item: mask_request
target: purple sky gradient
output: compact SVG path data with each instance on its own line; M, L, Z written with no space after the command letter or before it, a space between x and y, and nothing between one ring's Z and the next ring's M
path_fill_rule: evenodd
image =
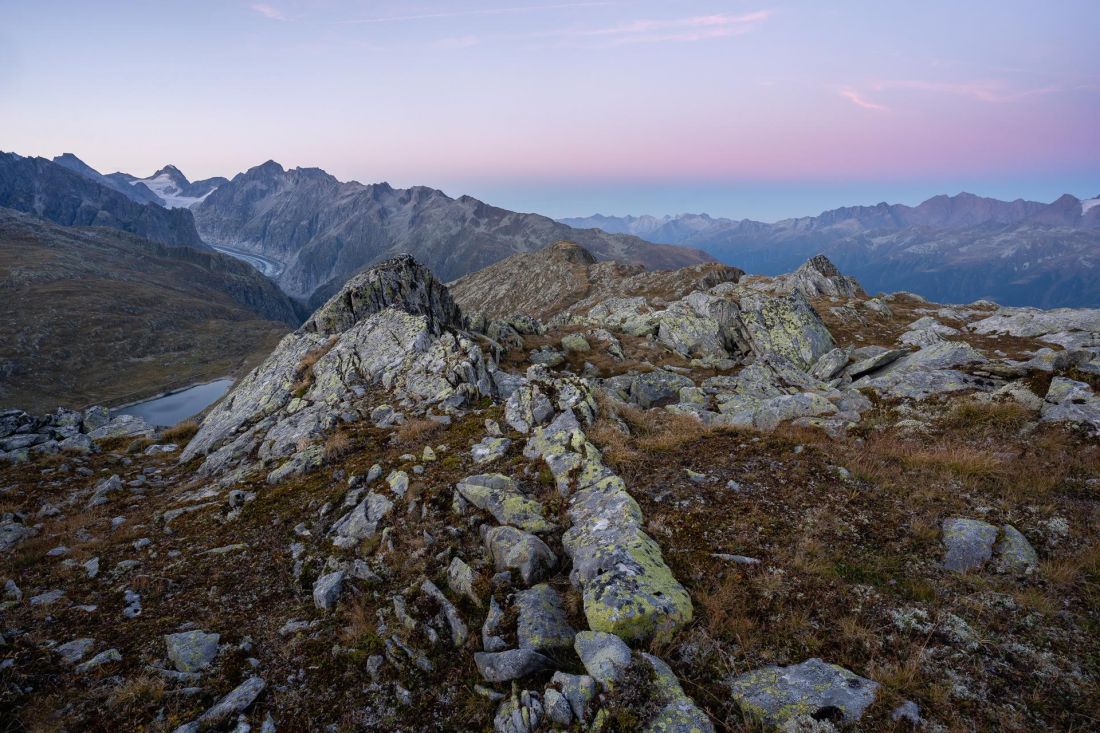
M272 157L287 166L319 166L344 179L438 186L452 194L471 193L498 205L556 215L698 212L770 220L844 204L918 201L930 194L959 192L1051 200L1061 193L1100 195L1100 57L1095 36L1100 23L1097 0L888 2L631 0L584 1L524 0L299 0L179 2L0 2L0 149L49 156L72 151L103 172L118 170L144 175L171 161L192 178L233 174Z

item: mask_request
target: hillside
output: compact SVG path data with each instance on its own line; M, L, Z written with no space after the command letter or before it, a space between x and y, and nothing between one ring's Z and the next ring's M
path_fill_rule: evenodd
M450 283L449 289L456 302L469 314L477 313L490 319L522 314L545 320L560 314L566 314L579 304L598 302L613 297L627 297L639 295L662 296L669 300L675 300L695 290L703 289L728 281L736 282L743 272L735 268L715 263L698 265L677 270L647 270L643 266L611 262L598 262L594 255L576 243L562 241L535 252L518 254Z
M573 305L541 322L518 316L474 324L426 267L404 255L358 273L196 424L160 431L100 412L0 413L0 485L5 488L0 550L6 563L3 708L15 729L198 731L257 730L731 733L929 730L1081 730L1100 701L1100 643L1095 632L1100 598L1100 310L1011 309L984 303L947 307L902 293L874 299L819 256L786 277L723 278L675 298L671 291L575 302L598 263L575 245L559 245L527 257L558 261L553 298ZM699 272L691 269L653 281L689 283ZM504 309L491 286L484 302L470 307Z
M1091 307L1100 305L1100 207L1094 206L1095 199L1082 200L1066 195L1049 204L1020 200L1006 202L967 194L934 197L915 207L885 204L841 208L810 217L783 220L773 224L690 215L678 217L590 217L562 220L574 227L594 226L608 232L626 232L653 241L697 247L748 272L771 275L787 272L815 253L823 253L873 292L907 290L941 302L965 302L985 298L1008 305Z
M269 350L282 333L299 321L291 303L273 284L243 263L212 251L158 244L108 228L62 227L7 209L0 209L0 296L5 304L0 321L0 405L48 409L60 404L79 407L96 402L113 402L236 372L256 354Z
M205 248L197 232L190 212L183 210L167 210L153 203L139 203L111 187L49 160L0 152L0 206L32 214L48 221L65 226L99 226L113 228L164 244Z
M589 249L597 258L667 268L711 261L711 257L694 249L648 243L638 239L592 231L577 231L543 216L513 212L488 205L470 197L451 198L440 191L423 187L396 189L384 183L367 185L340 181L318 168L285 169L271 160L234 177L192 208L199 231L206 243L232 251L264 257L282 266L275 280L288 295L319 306L353 274L368 265L401 252L410 253L431 267L442 279L451 280L483 268L512 254L539 249L557 240L570 239Z

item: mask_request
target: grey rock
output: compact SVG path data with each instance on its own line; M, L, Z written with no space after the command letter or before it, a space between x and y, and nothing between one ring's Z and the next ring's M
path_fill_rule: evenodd
M66 664L75 664L85 657L95 644L95 640L91 638L79 638L60 645L55 648L55 650Z
M957 572L964 572L982 567L991 557L994 543L998 535L997 527L982 521L962 518L951 518L943 521L943 542L946 548L944 567Z
M505 455L511 445L511 440L501 437L490 437L485 438L472 446L471 455L475 463L479 465L489 463Z
M106 664L122 661L122 654L116 649L112 648L101 652L88 661L79 664L75 667L75 671L79 674L83 674Z
M35 606L46 606L51 605L59 601L65 596L65 592L60 589L54 589L31 597L29 600L30 605Z
M317 579L313 588L313 599L317 608L325 612L334 608L341 594L346 571L340 570L322 576Z
M661 369L657 369L635 377L630 386L630 400L641 407L646 408L660 406L677 402L681 389L695 386L690 378Z
M616 682L631 662L631 650L617 635L594 631L581 631L576 634L574 647L589 676L605 687Z
M995 545L994 550L998 557L998 567L1003 572L1018 574L1025 574L1033 571L1038 568L1039 558L1034 548L1022 533L1020 533L1014 526L1005 524L1002 529L1001 539Z
M198 718L199 726L215 726L248 709L264 689L266 685L263 679L259 677L250 677L225 696Z
M544 577L557 566L557 557L544 542L534 535L510 526L498 526L488 530L485 535L485 545L489 555L498 571L511 570L518 570L525 585L530 585Z
M597 692L596 680L587 675L574 675L558 671L554 673L551 682L562 694L568 701L574 718L582 723L587 721L589 717L588 706L596 696Z
M438 603L441 608L452 635L452 644L457 648L462 646L468 637L469 631L457 609L436 585L429 580L424 580L421 585L421 592Z
M167 656L178 671L186 673L194 673L209 666L217 654L220 635L196 630L169 634L164 637L167 648Z
M895 708L891 713L890 717L892 721L899 722L904 722L914 726L920 725L923 721L920 714L919 706L913 701L907 700Z
M780 726L792 720L806 716L818 719L826 718L849 724L858 721L877 696L878 683L859 676L841 667L813 658L800 664L783 667L772 666L746 673L734 679L730 684L733 697L743 711L774 726Z
M481 676L489 682L503 682L528 676L552 668L553 664L549 658L531 649L514 649L500 652L479 652L474 655L475 663Z
M482 607L482 601L474 588L475 580L475 574L472 568L460 558L454 557L448 568L448 584L452 592L464 596L477 606Z
M572 648L574 642L575 632L569 623L557 592L547 584L539 584L515 594L515 604L518 611L517 632L518 647L542 651Z

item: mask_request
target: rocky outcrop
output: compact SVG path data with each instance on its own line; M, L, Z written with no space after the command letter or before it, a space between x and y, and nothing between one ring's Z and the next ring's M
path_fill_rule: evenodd
M355 403L372 388L380 386L392 392L401 404L422 411L430 407L446 411L481 396L499 396L503 379L475 342L461 332L461 315L447 292L427 269L407 255L389 260L357 276L299 329L285 338L268 359L243 379L205 419L200 430L181 456L181 462L205 455L200 473L207 475L265 467L274 483L317 466L321 457L320 439L336 425L361 419Z
M612 261L600 261L594 253L571 241L560 241L535 252L518 254L463 277L449 285L454 297L466 313L479 313L491 319L526 314L543 320L575 312L583 312L595 304L613 297L629 297L640 293L672 300L684 297L695 291L704 290L724 282L737 282L744 273L737 268L715 263L695 265L675 270L648 270L643 265Z

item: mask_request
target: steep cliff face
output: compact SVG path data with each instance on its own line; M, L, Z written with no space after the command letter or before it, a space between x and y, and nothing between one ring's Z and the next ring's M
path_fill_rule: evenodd
M309 302L315 307L333 295L352 274L367 266L403 252L412 254L445 282L483 268L517 252L534 251L560 239L574 239L600 259L642 264L647 267L676 267L713 260L701 251L667 245L654 245L632 237L616 236L593 230L580 232L542 216L507 211L466 196L454 199L437 190L423 187L396 189L386 184L342 183L320 169L285 169L271 160L235 177L193 208L200 233L209 243L254 253L285 264L276 281L289 295Z
M11 153L0 153L0 206L28 213L64 226L100 226L113 228L168 245L193 247L206 249L195 228L194 220L190 212L184 209L169 210L152 203L138 203L125 195L46 159L22 157Z

